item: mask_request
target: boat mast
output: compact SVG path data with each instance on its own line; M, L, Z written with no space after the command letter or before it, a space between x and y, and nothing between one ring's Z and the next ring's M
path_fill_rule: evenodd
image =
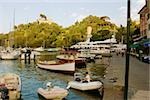
M12 45L14 48L14 37L15 25L15 9L14 7L13 18L13 29L12 33L13 31L12 35L13 33L12 40Z

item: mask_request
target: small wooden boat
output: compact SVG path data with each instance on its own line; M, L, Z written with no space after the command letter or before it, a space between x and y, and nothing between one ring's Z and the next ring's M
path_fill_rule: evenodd
M75 70L75 62L69 62L55 61L38 61L37 64L38 67L44 69L55 71L59 71L70 72L74 72Z
M9 100L17 100L21 98L21 80L19 76L13 73L5 73L7 74L0 75L0 90L2 90L1 93L2 94L5 96L3 97L2 98L3 99L5 100L8 96L9 98ZM0 98L1 99L1 97Z
M47 88L46 89L40 88L37 90L38 94L45 98L46 99L50 100L48 99L53 100L61 100L67 96L68 95L68 91L65 89L61 88L57 86L54 86L52 89L51 86L47 85Z

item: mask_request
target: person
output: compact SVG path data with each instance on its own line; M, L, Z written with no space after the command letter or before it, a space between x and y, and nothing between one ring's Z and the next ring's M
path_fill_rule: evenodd
M47 86L47 90L50 91L52 87L52 83L50 82L49 82L45 85Z
M86 72L85 81L90 82L91 79L89 74L87 73L89 72Z

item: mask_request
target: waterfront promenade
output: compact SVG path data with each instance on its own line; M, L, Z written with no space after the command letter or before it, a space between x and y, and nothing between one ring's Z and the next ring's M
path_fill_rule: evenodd
M114 54L110 61L110 65L107 69L107 74L105 80L105 91L104 100L111 100L109 99L113 98L113 100L123 100L123 91L121 91L123 88L124 84L125 66L125 55L123 58L121 55L117 56ZM149 78L150 67L149 65L138 60L137 58L130 56L130 63L129 80L129 98L131 98L139 91L150 91L149 84L150 86L150 76ZM116 79L116 82L113 82L109 80L112 78Z

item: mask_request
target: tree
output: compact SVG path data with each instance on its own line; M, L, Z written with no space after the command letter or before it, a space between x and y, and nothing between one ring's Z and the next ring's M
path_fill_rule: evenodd
M110 22L110 18L108 16L96 17L98 16L89 15L80 22L76 22L72 25L68 27L64 28L56 23L54 23L54 22L50 24L46 23L42 23L34 22L25 24L21 24L17 26L15 26L15 30L13 32L14 41L14 45L17 47L26 47L24 46L32 47L36 47L43 46L43 42L44 43L46 48L51 47L68 47L82 41L85 41L87 37L87 27L90 26L92 27L92 36L91 40L94 41L100 40L104 40L111 37L112 33L112 29L113 31L116 27L116 25ZM6 39L5 34L4 36L0 36L0 42L4 45L2 41L3 41ZM43 18L47 19L47 18L44 14L40 14L40 17ZM11 32L7 34L12 34Z

